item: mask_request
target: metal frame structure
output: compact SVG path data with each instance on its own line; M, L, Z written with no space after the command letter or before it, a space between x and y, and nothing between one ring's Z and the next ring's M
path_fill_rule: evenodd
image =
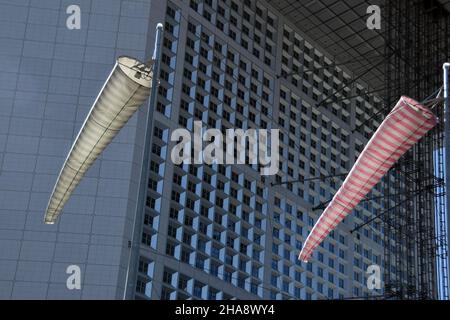
M445 159L450 159L450 100L449 95L450 87L449 89L450 81L449 77L450 67L450 62L446 62L443 66L443 78L444 83L443 87L444 103L445 129L444 137L445 141ZM448 210L447 210L446 215L447 221L446 225L441 225L439 231L439 235L442 229L445 236L445 231L447 231L447 243L450 243L450 235L449 231L450 221ZM446 189L448 192L448 186L450 186L450 174L448 174L450 171L450 161L445 161L445 183ZM450 203L450 192L445 193L445 202L441 200L440 203L447 204L447 209ZM450 260L447 254L447 260L437 263L439 268L441 263L447 264L447 270ZM447 276L447 281L450 277L449 270L448 270L447 274L442 275L445 281L445 276ZM438 288L445 290L445 284L444 284ZM438 254L443 254L446 252L438 252Z
M433 109L440 120L437 126L408 153L400 160L391 175L384 180L385 190L401 190L405 194L385 201L385 208L389 210L383 217L385 246L384 269L385 293L394 295L399 299L448 299L448 249L446 227L446 214L444 196L442 189L444 173L443 146L444 141L443 118L443 108L439 104ZM401 93L422 99L442 85L441 70L442 63L448 59L449 45L449 17L439 2L418 0L413 1L385 0L385 23L384 37L386 42L385 51L385 105L392 105ZM404 205L400 207L395 205L404 200Z
M366 25L366 18L367 8L371 5L378 5L382 8L382 0L367 0L363 1L345 0L320 0L308 1L288 0L284 1L271 0L267 1L302 29L306 35L314 34L314 41L327 50L334 58L337 64L352 60L347 66L353 71L358 70L363 73L361 79L369 84L373 88L383 87L383 64L376 65L380 58L384 57L383 50L384 44L383 39L376 30L369 30ZM371 72L365 72L371 65L375 66Z

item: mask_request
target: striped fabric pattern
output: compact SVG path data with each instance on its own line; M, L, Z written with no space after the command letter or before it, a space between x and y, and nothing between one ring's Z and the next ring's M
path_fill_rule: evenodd
M324 239L358 204L382 178L402 155L407 151L431 129L437 124L437 118L429 109L410 98L402 96L394 108L385 119L370 140L362 152L340 188L317 221L306 240L299 256L300 261L308 262L314 250Z

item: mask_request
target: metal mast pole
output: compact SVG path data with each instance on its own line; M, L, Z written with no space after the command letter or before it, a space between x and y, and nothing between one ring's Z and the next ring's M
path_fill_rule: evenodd
M448 62L443 64L444 76L444 84L443 88L444 100L444 136L445 144L444 142L445 152L445 188L446 210L447 226L446 224L447 232L447 243L450 244L450 179L450 116L449 81L449 76L450 62ZM447 265L450 265L450 256L447 251ZM447 281L449 281L450 277L450 268L446 271L449 273L447 276Z
M163 32L163 24L158 23L156 27L156 35L155 46L152 58L152 84L148 107L148 111L146 125L146 134L143 147L143 158L140 179L139 191L134 219L130 251L127 269L123 299L132 299L135 289L137 277L136 278L140 244L140 239L142 232L142 225L145 208L145 200L149 173L148 172L148 166L150 155L150 141L153 134L153 113L156 107L159 81L159 74L161 55L161 48Z

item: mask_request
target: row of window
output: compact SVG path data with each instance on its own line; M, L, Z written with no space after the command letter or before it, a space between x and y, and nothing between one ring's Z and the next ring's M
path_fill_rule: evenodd
M270 22L259 27L258 22L271 16L266 10L260 15L254 13L259 4L249 0L243 7L233 5L234 1L191 1L190 7L202 16L183 14L188 19L184 63L175 70L178 47L177 29L181 11L169 2L166 25L169 31L164 41L163 56L157 111L181 126L188 127L197 119L220 129L253 124L258 127L283 127L280 137L283 144L279 151L289 161L281 160L279 166L291 178L304 177L300 170L306 171L312 177L325 174L335 174L350 168L350 128L320 116L327 112L316 112L307 103L319 102L323 95L309 96L317 91L327 96L330 92L341 88L340 74L326 75L326 82L332 83L325 90L317 74L308 78L307 92L282 85L279 104L273 100L274 76L262 71L264 60L253 63L230 48L223 39L232 39L237 25L244 36L235 34L234 38L245 48L246 37L255 42L257 50L262 49L260 57L274 55L271 39L275 34ZM171 193L162 197L162 174L165 169L165 156L167 141L167 130L155 127L154 136L158 138L152 145L151 176L149 183L148 209L144 223L150 227L143 230L143 244L152 246L158 233L152 226L158 226L157 212L162 198L170 200L169 222L165 231L167 238L165 254L250 292L260 294L257 288L263 281L263 268L271 268L271 298L300 297L312 298L314 293L331 296L341 296L346 287L342 274L354 272L341 261L346 258L346 245L344 235L338 234L320 247L316 255L318 263L314 270L308 266L305 271L305 278L301 281L302 267L294 253L301 248L303 238L315 221L310 215L305 222L301 207L295 208L275 197L275 212L267 213L267 192L264 186L265 179L254 181L227 166L174 166ZM209 295L204 284L195 280L188 293L185 287L172 284L169 275L165 275L161 296L170 297L188 295L203 298ZM311 182L307 184L299 183L297 192L313 203L335 189L340 179L335 179L328 191L324 184ZM302 51L304 55L313 56L314 63L328 63L306 46L293 31L283 30L284 36ZM171 115L174 78L181 79L179 111ZM215 34L209 31L199 21L206 19L213 23L221 21L227 24L223 34ZM349 112L326 106L331 118L348 122ZM272 236L272 250L264 249L267 229ZM271 266L264 267L261 261L263 253L271 255ZM285 184L286 188L293 191L293 184ZM259 48L254 36L261 37ZM320 278L313 287L313 276ZM281 173L274 179L286 179ZM174 77L177 71L182 72L181 77ZM369 256L363 247L362 256ZM316 150L306 150L306 144ZM303 194L305 188L310 188L309 193ZM325 281L335 286L324 286ZM279 116L272 118L272 111ZM329 154L329 148L335 151Z

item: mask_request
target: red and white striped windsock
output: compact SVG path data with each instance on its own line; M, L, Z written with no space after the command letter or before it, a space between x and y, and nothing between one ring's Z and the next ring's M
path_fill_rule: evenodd
M306 240L299 256L300 261L308 262L314 250L324 239L358 204L393 166L395 162L430 130L437 124L437 118L429 109L412 99L403 95L397 104L385 119L370 140L350 171L342 185L317 221Z

